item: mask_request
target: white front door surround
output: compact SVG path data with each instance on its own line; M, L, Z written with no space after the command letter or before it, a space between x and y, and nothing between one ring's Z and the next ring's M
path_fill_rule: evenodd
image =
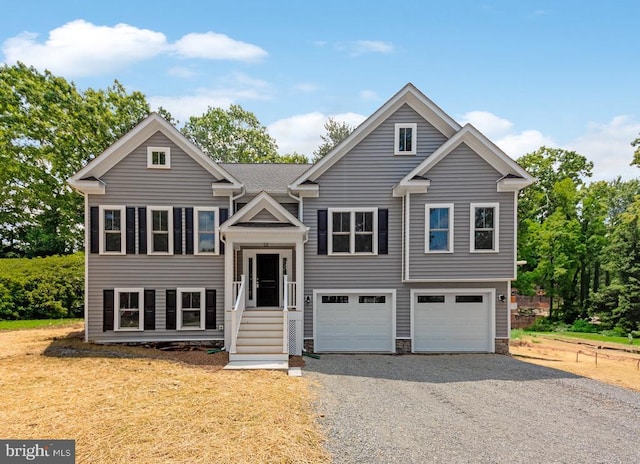
M255 308L259 306L258 301L259 276L258 275L258 256L275 254L279 255L278 277L279 285L279 306L283 305L284 292L283 283L283 276L285 272L288 277L289 281L295 282L296 278L293 274L292 249L268 248L260 249L245 249L241 250L242 269L246 280L246 290L245 295L247 308Z

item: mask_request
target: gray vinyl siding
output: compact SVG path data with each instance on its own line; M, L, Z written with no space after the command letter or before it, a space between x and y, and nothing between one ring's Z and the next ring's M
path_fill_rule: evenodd
M431 182L426 194L412 194L410 198L410 279L510 279L514 277L514 192L497 192L497 181L502 175L468 147L462 144L430 170L427 175ZM499 203L499 253L470 253L470 203ZM454 253L425 253L425 240L426 228L425 203L454 203Z
M317 180L320 186L320 198L304 198L303 222L310 227L309 240L305 248L305 296L311 296L314 289L397 289L396 313L397 337L410 337L410 320L409 289L401 281L401 241L402 199L392 197L392 187L429 155L446 141L446 137L424 120L408 106L404 105L379 126ZM317 210L335 207L368 207L389 208L389 251L388 255L368 256L330 256L317 254ZM395 123L417 123L417 156L393 156ZM305 304L305 337L313 337L313 317L311 305Z
M444 288L449 289L467 289L471 288L488 289L495 289L496 294L495 309L495 337L500 338L509 337L508 322L509 313L508 308L508 304L510 297L508 290L508 283L503 281L495 282L456 282L434 283L413 283L409 284L411 289L440 289ZM505 301L501 302L497 297L501 294L505 296Z
M223 338L223 332L215 330L186 331L165 329L165 290L183 287L215 289L217 304L216 325L224 324L224 256L198 255L182 255L154 256L137 254L116 256L88 254L88 301L89 319L88 338L93 341L198 340ZM106 185L106 195L89 195L89 206L118 205L134 207L153 206L190 207L199 206L228 207L228 197L213 197L211 184L217 180L201 166L161 134L157 132L102 177ZM113 331L103 332L103 289L123 288L152 289L156 290L156 329L152 331ZM171 169L147 169L147 146L171 147Z

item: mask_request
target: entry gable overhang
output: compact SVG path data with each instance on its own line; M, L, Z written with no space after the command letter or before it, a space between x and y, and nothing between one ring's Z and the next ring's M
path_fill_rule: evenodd
M220 226L220 233L225 236L227 233L241 229L254 229L258 227L262 230L270 228L275 228L282 232L283 227L287 227L291 230L303 233L307 233L309 228L300 221L272 197L267 192L263 191L255 197L242 208L228 219L225 223ZM259 220L253 220L257 215L265 210L276 222L267 222Z
M359 126L343 141L324 157L294 181L289 187L292 192L304 196L317 196L318 185L313 183L368 135L387 119L403 105L407 104L449 139L462 127L412 84L408 83L397 93Z
M152 113L126 134L90 162L83 168L71 177L68 181L71 186L82 193L104 193L104 183L100 182L101 177L155 133L160 132L192 158L216 179L212 184L213 194L227 196L231 193L240 191L243 186L240 182L206 155L183 135L172 125L156 113Z
M517 191L533 183L536 180L517 163L474 127L470 123L466 125L402 179L393 189L393 196L402 196L407 193L425 193L429 185L427 177L429 170L462 144L465 144L502 175L497 181L497 191L501 192L508 191Z

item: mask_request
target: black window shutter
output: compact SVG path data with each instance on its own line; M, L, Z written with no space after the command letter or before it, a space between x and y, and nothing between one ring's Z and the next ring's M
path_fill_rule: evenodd
M327 244L328 236L328 210L324 209L317 210L318 234L318 238L317 253L320 255L326 255L328 252Z
M194 228L193 219L194 221L193 212L193 208L185 208L185 249L186 247L185 254L194 254Z
M135 208L131 207L126 207L126 254L135 254Z
M182 208L173 208L173 229L174 238L173 236L174 244L174 254L182 254Z
M147 223L146 207L139 207L138 210L138 224L139 254L147 254L147 244L146 221Z
M177 305L176 307L177 291L174 289L166 289L166 330L176 330L177 314Z
M103 331L114 330L114 319L115 315L114 310L114 289L108 289L110 290L105 289L103 292Z
M90 236L90 253L99 253L99 207L90 207L90 216L89 220Z
M216 329L216 290L208 289L204 291L206 295L205 300L205 329Z
M144 289L144 330L155 330L155 290L151 289Z
M378 209L378 254L388 254L388 209Z
M229 211L228 208L220 208L219 211L219 223L220 225L224 223L228 218ZM220 239L219 247L219 251L220 255L225 253L225 248L224 244Z

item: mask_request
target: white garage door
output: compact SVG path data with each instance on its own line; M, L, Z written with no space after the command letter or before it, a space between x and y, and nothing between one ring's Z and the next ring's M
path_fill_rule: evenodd
M418 352L492 352L492 302L491 293L475 292L462 292L440 293L436 292L414 294L413 329L413 351Z
M392 293L374 292L362 293L333 292L329 293L316 293L316 300L315 323L316 327L315 350L325 352L393 352L395 347L394 337L393 310L394 299Z

